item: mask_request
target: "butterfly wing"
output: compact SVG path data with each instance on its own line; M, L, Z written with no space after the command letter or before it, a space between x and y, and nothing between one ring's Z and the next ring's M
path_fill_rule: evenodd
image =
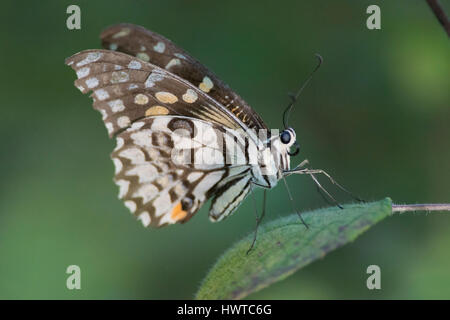
M124 53L104 50L87 50L76 54L66 60L67 64L75 70L78 78L75 82L76 86L83 94L93 90L94 108L102 113L104 122L110 137L127 127L136 120L149 116L170 115L181 115L212 122L230 128L245 128L245 124L230 112L201 90L193 85L168 71Z
M118 134L117 138L117 146L112 154L112 158L115 165L115 182L120 187L119 196L125 204L142 222L146 226L160 227L166 225L189 220L210 197L217 195L219 190L223 190L220 197L231 194L224 189L229 185L228 180L235 184L237 177L245 177L248 184L250 178L248 174L249 168L244 159L237 159L231 164L226 163L227 156L239 157L239 153L233 153L230 147L222 146L223 134L233 134L228 130L224 130L212 124L201 120L175 116L156 116L143 119L136 122L128 129ZM219 205L213 205L210 212L218 212ZM224 213L230 213L228 209Z
M210 220L214 222L220 221L231 215L238 207L243 200L247 197L251 190L251 178L249 174L243 175L233 176L230 181L217 188L213 199L209 213Z
M211 221L219 221L230 215L250 191L250 172L248 160L248 145L241 143L229 153L230 140L238 141L243 136L237 137L250 129L267 128L257 114L241 99L207 69L165 38L139 27L128 25L114 33L114 27L107 29L102 35L103 42L111 47L134 55L108 50L86 50L67 59L66 63L76 71L78 79L74 83L84 94L93 90L94 108L101 112L110 137L116 136L118 145L112 155L116 170L115 182L120 187L119 198L124 200L125 204L144 224L159 227L165 225L189 220L208 198L213 198L210 214ZM209 150L207 158L214 159L212 166L199 162L176 164L171 156L174 149L178 149L171 133L177 129L184 129L191 134L199 128L209 127L226 134L222 141L229 141L225 148L205 146L205 138L189 139L187 145L203 144L202 151ZM194 159L198 153L199 146L186 148ZM235 157L234 161L222 161L227 157ZM237 129L244 129L238 134L232 131ZM109 37L117 42L108 42ZM181 144L186 147L186 141Z
M163 69L167 70L185 80L206 93L212 98L231 112L246 125L249 129L267 129L266 125L256 112L238 95L207 68L191 56L185 51L166 38L156 33L139 26L131 24L118 24L107 28L101 34L102 46L107 49L123 52L158 66Z

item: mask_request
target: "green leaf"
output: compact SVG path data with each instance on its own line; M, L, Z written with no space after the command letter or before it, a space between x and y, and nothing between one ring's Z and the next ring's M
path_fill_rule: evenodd
M390 197L380 201L371 203L345 205L343 210L335 207L303 213L304 219L309 226L308 230L301 224L296 214L274 220L260 227L256 244L248 256L246 252L250 246L253 238L253 233L239 241L224 253L208 273L196 295L196 299L240 299L275 282L283 279L310 263L325 256L329 252L355 239L370 227L392 213L392 203Z

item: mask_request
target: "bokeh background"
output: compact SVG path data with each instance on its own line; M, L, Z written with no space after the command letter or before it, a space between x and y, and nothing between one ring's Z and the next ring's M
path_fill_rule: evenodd
M302 149L297 161L308 158L314 167L325 169L348 188L369 201L389 197L400 203L449 202L450 198L450 50L447 36L424 1L399 0L395 1L288 1L50 1L3 1L0 16L1 59L0 164L0 298L41 299L173 299L192 298L201 280L220 254L234 242L254 229L253 201L247 200L232 217L218 224L211 224L207 217L208 204L187 224L149 231L135 221L117 197L117 188L112 181L113 165L109 157L114 145L108 138L99 113L91 108L91 100L72 85L76 75L64 63L64 58L84 49L100 47L98 35L105 26L121 22L140 24L171 39L210 68L249 102L271 127L280 127L282 110L288 101L287 92L294 91L316 64L313 54L318 51L326 60L294 110L291 120ZM292 276L249 297L256 299L384 299L450 298L450 215L441 213L398 215L385 220L351 244L306 267ZM310 179L299 176L289 178L299 209L304 210L326 206ZM267 220L291 213L284 186L280 185L269 193ZM372 264L380 265L382 273L382 290L370 291L366 288L366 267ZM366 7L377 3L381 8L382 30L371 31L366 28ZM81 30L71 31L66 28L66 7L74 2L81 7ZM66 267L72 264L81 266L82 289L70 291L66 287ZM351 200L324 182L342 203ZM441 1L449 13L450 1Z

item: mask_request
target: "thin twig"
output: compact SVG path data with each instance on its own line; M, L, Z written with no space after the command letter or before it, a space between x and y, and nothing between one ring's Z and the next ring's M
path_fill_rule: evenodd
M450 204L418 204L406 205L392 204L392 212L400 212L421 211L450 211Z
M450 38L450 22L447 16L438 0L427 0L427 2L436 17L447 33L447 34Z

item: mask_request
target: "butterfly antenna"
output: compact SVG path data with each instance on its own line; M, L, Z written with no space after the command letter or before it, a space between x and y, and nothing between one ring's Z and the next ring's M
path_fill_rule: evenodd
M288 128L288 119L291 111L293 107L304 88L305 88L312 78L314 74L320 67L323 62L323 60L322 56L316 53L315 56L316 56L318 60L318 64L317 65L308 77L304 82L295 95L293 94L289 94L290 99L291 97L291 102L285 110L283 114L283 124L285 129Z

